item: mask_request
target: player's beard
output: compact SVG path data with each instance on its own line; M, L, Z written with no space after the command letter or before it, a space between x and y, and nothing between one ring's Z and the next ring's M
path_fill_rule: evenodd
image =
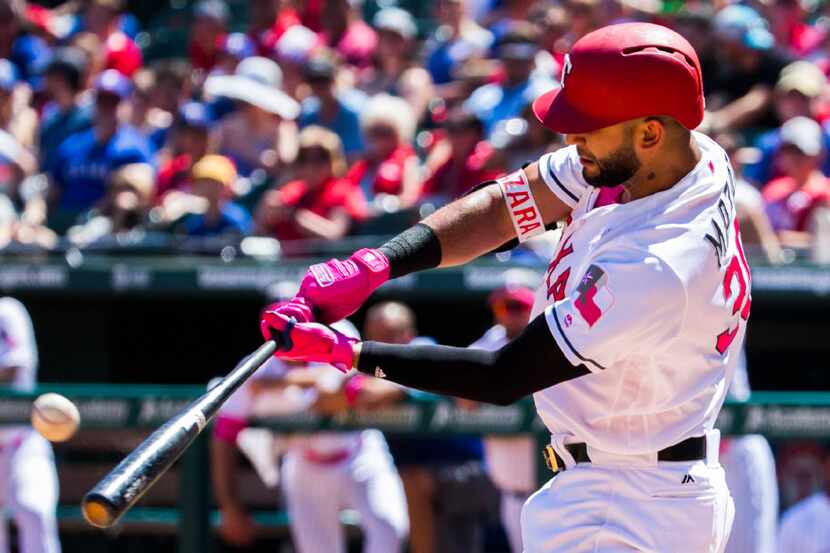
M632 144L626 144L615 152L604 158L594 160L598 168L598 173L589 176L583 168L583 176L586 182L591 186L599 188L604 187L614 187L624 183L633 177L640 169L641 163L637 156Z

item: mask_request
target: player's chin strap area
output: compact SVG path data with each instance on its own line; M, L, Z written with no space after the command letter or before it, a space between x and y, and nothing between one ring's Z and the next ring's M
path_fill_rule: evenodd
M602 451L583 443L565 443L566 440L573 439L568 435L551 435L551 444L545 447L543 454L547 466L554 473L570 468L579 463L590 463L600 466L654 467L659 462L681 462L706 461L707 466L718 464L718 457L720 441L720 432L716 429L707 432L705 436L688 438L678 443L653 453L637 454L618 454Z

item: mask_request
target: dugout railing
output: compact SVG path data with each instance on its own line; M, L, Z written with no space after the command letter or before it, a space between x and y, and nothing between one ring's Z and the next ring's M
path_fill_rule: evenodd
M370 427L397 434L532 434L538 439L540 452L548 437L529 399L507 407L484 406L476 410L462 409L445 400L413 399L397 405L370 410L349 411L330 417L308 412L254 421L254 425L282 432L312 432L318 430L348 430ZM0 388L0 424L13 424L29 420L32 399L42 392L53 391L64 394L76 403L81 413L83 431L127 430L148 432L160 425L205 390L200 386L95 385L42 385L35 392L23 394ZM774 439L826 439L830 434L830 392L757 392L745 403L726 403L716 424L725 435L759 433ZM207 429L179 461L177 507L164 509L142 508L140 502L134 514L124 518L127 524L153 523L163 518L178 528L178 553L204 553L209 551L216 514L211 511L211 499L208 449L209 431ZM64 504L59 511L62 516L79 519L78 506ZM274 513L261 520L267 524L287 524L285 513ZM539 481L548 478L547 468L539 461ZM114 466L118 459L110 459L108 466Z

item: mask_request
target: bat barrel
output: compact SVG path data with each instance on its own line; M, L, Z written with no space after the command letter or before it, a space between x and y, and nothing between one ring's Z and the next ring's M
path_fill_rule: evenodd
M91 525L101 528L107 528L116 524L121 517L175 462L197 437L216 413L223 402L277 350L277 344L272 340L268 340L216 386L154 432L87 493L82 502L82 511L86 519Z

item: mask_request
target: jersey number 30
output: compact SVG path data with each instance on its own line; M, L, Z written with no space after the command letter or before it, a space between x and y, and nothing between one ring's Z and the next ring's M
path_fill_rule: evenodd
M737 335L742 320L747 321L750 313L751 299L749 288L751 281L750 271L742 247L737 219L735 225L735 238L738 254L732 256L725 273L722 288L725 302L729 305L731 300L731 308L732 316L736 319L734 327L729 327L717 336L716 349L723 356ZM733 294L733 286L736 282L737 286L737 293ZM736 316L740 311L740 317Z

